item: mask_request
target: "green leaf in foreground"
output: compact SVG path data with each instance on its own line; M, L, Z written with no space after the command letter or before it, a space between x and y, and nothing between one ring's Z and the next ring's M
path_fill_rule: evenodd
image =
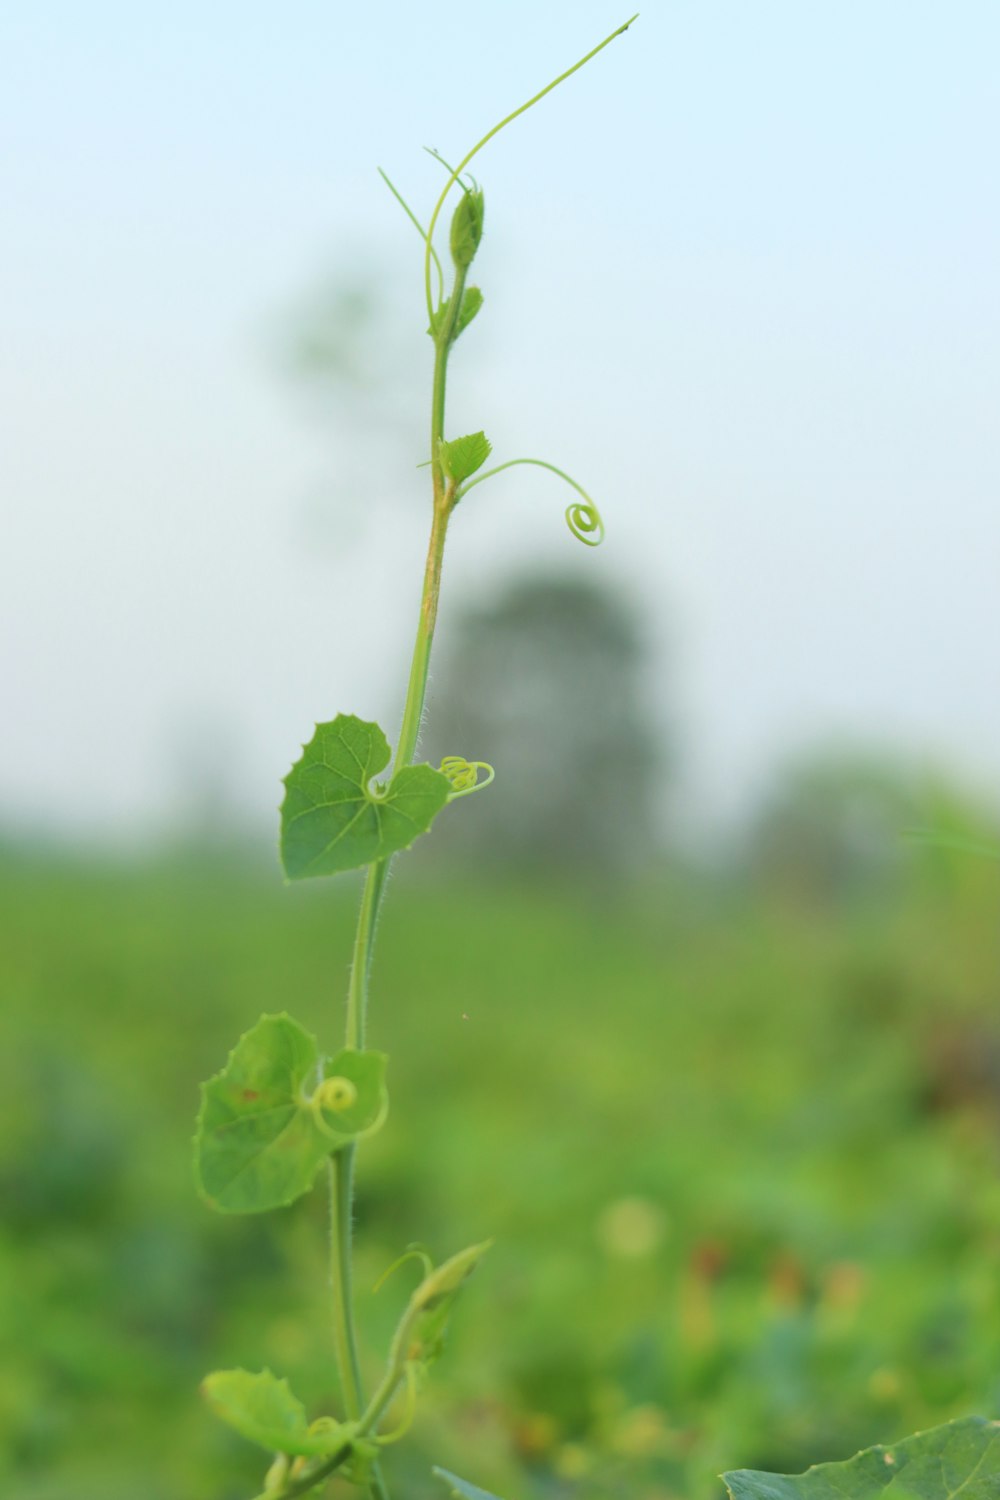
M440 444L440 457L445 474L456 484L461 483L483 466L492 451L492 446L484 432L480 431Z
M447 801L451 788L446 776L428 765L407 766L396 772L385 787L371 787L372 778L389 766L389 745L379 726L350 715L339 715L331 722L317 725L315 734L285 779L286 794L281 809L281 859L289 880L333 874L373 863L409 846L431 823Z
M273 1452L310 1457L330 1455L351 1442L353 1431L327 1419L321 1419L310 1428L303 1405L292 1393L286 1380L277 1378L268 1369L258 1373L238 1370L213 1372L202 1382L202 1392L215 1414L247 1439Z
M222 1071L204 1085L195 1141L195 1166L199 1187L209 1204L222 1212L253 1213L286 1206L310 1189L321 1163L338 1147L377 1128L386 1113L383 1054L346 1050L326 1064L326 1080L312 1097L320 1059L315 1039L287 1015L265 1016L239 1040Z
M440 1467L434 1467L432 1471L433 1475L443 1481L448 1488L453 1500L499 1500L496 1496Z
M971 1416L922 1432L892 1445L870 1447L846 1462L818 1464L801 1475L788 1476L741 1469L722 1475L733 1500L874 1500L891 1490L892 1500L951 1500L960 1490L965 1500L995 1500L1000 1492L1000 1424Z

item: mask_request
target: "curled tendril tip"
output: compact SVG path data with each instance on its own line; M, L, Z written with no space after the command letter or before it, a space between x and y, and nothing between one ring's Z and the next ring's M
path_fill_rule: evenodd
M450 781L452 788L449 800L474 793L487 787L495 778L495 769L486 762L471 762L460 755L445 756L440 765L440 771ZM480 771L485 773L484 779L480 780Z
M596 506L590 500L572 502L565 510L565 518L570 531L579 540L589 547L599 546L604 539L605 532L603 520Z
M548 461L529 457L524 457L510 460L478 474L459 487L455 494L455 503L466 496L475 486L511 468L522 465L537 467L554 474L570 486L581 497L569 505L564 513L567 524L572 534L586 545L593 547L600 545L605 535L604 523L597 506L583 488L562 469Z

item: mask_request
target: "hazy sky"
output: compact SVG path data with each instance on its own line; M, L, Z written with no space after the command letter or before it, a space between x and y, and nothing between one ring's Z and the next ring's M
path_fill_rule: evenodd
M937 758L1000 796L1000 194L1000 7L992 0L837 1L654 0L626 36L488 147L477 165L487 195L487 233L476 269L488 303L456 353L452 432L486 427L498 459L531 453L568 467L601 501L609 532L604 550L586 553L565 531L557 482L521 470L477 491L453 529L443 621L525 565L590 569L633 592L658 650L657 702L681 722L688 795L709 817L739 808L792 749L835 741L887 745L910 759ZM602 3L414 4L38 3L0 15L2 385L0 603L0 822L133 834L170 816L191 768L224 772L235 804L269 818L283 773L314 722L342 710L382 716L393 733L419 589L426 512L425 399L430 349L421 302L419 241L375 175L382 164L424 215L441 179L423 144L454 156L628 15ZM305 408L278 357L285 317L317 284L358 274L389 275L386 302L395 313L385 440L351 441L351 415L332 413L329 433Z

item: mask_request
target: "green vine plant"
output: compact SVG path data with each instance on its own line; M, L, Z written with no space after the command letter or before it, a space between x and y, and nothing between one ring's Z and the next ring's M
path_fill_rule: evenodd
M265 1015L240 1038L221 1071L203 1085L195 1139L195 1181L206 1204L224 1214L257 1214L287 1206L312 1190L322 1172L329 1191L333 1331L342 1410L310 1417L286 1381L269 1371L221 1370L206 1376L202 1393L215 1415L270 1456L257 1500L288 1500L315 1490L333 1476L353 1482L374 1500L389 1500L380 1460L383 1449L407 1435L427 1372L441 1353L453 1305L491 1242L462 1249L436 1265L423 1249L408 1249L385 1275L413 1261L420 1278L405 1304L374 1390L366 1393L361 1376L352 1284L354 1174L359 1144L379 1130L387 1118L386 1055L365 1045L369 984L377 921L391 861L430 828L447 805L484 789L494 779L492 766L452 753L436 767L414 762L423 713L448 526L458 505L473 489L513 466L530 465L552 472L575 492L564 516L572 535L590 547L602 542L605 527L595 502L575 480L549 460L518 456L484 469L492 450L484 431L445 438L446 392L450 352L483 308L483 292L468 280L484 231L484 193L467 169L486 144L630 28L635 16L487 132L452 168L436 155L448 175L425 229L384 172L382 177L423 240L426 311L434 353L430 419L431 523L419 616L401 725L394 754L380 726L345 713L319 725L285 778L279 853L289 881L366 870L348 983L344 1043L332 1053L287 1013ZM891 1484L911 1500L948 1500L963 1487L969 1500L995 1500L1000 1491L1000 1425L969 1417L887 1449L871 1449L845 1464L821 1466L796 1479L738 1470L725 1476L734 1500L872 1500ZM433 1472L456 1500L497 1500L475 1484L437 1467ZM450 196L457 195L447 238L450 285L434 238Z
M575 492L564 513L571 534L591 547L603 540L604 525L596 504L577 481L548 460L520 456L485 469L492 450L484 431L446 437L446 392L450 352L483 307L483 293L468 280L484 231L484 193L467 169L486 144L627 30L635 16L486 133L453 168L435 153L447 175L425 229L384 171L382 178L422 237L428 330L434 351L430 422L431 524L419 617L396 755L379 725L343 713L319 725L285 779L279 854L288 880L328 876L361 868L366 871L351 965L343 1045L331 1055L289 1014L264 1015L237 1043L222 1070L204 1085L195 1141L196 1179L204 1201L222 1213L255 1214L287 1206L311 1190L324 1168L330 1199L334 1342L343 1410L311 1419L286 1382L269 1371L223 1370L207 1376L202 1394L218 1417L273 1455L258 1500L287 1500L315 1489L332 1475L355 1481L375 1500L388 1500L379 1460L382 1449L406 1435L426 1373L440 1353L453 1304L490 1244L471 1245L435 1266L424 1251L403 1254L422 1270L389 1347L381 1379L369 1395L362 1383L352 1290L353 1180L359 1143L382 1127L388 1111L385 1055L366 1046L369 981L377 920L391 860L427 830L447 805L484 789L495 776L489 764L451 753L437 767L414 763L424 706L448 525L458 505L477 485L516 465L535 465L563 480ZM466 1500L486 1493L442 1469L437 1476ZM443 255L434 238L450 196L456 198Z

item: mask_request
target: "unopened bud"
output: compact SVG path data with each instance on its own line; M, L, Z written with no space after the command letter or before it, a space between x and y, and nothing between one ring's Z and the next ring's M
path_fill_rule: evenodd
M450 247L453 260L457 268L464 270L472 263L482 237L484 220L484 196L481 189L464 190L453 216L450 231Z

